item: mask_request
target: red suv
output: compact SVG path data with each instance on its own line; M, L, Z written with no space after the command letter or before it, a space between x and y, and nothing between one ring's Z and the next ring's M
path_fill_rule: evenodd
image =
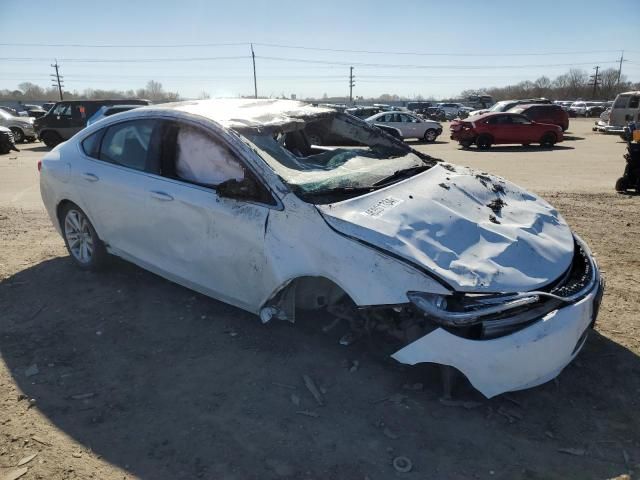
M457 140L465 148L475 143L478 148L488 148L494 144L521 144L525 146L535 142L543 146L552 146L558 142L563 141L563 135L562 128L556 125L535 122L520 114L499 112L485 114L468 118L460 121L453 121L450 127L452 140Z
M569 125L569 114L558 105L550 104L524 104L511 108L508 112L521 114L534 121L540 123L552 124L560 126L564 132L567 130Z

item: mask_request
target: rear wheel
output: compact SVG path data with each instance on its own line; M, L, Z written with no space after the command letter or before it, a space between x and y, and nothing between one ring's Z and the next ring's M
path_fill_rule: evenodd
M21 143L24 141L25 137L23 131L19 128L15 127L11 127L10 130L12 131L15 143Z
M436 130L434 129L429 129L424 133L423 139L427 142L434 142L438 136Z
M61 219L61 223L65 244L70 255L78 267L87 270L97 270L104 264L107 254L104 244L99 238L93 226L83 211L74 204L70 203L63 208Z
M551 132L547 132L541 137L540 141L540 145L544 147L553 147L557 140L555 134Z
M487 149L491 147L492 143L492 138L488 135L484 134L482 135L481 135L477 138L476 143L477 147L481 149Z
M47 131L42 134L41 135L41 139L45 144L47 147L52 148L56 146L60 143L62 142L62 138L56 133L52 131Z

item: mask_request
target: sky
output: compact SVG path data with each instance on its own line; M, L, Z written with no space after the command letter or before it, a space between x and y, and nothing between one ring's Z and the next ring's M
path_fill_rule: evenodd
M260 96L295 95L300 98L349 95L349 66L354 66L354 96L371 97L386 93L412 97L452 98L464 90L511 84L545 75L551 78L577 67L592 73L593 67L616 68L624 49L623 73L632 81L640 81L640 5L638 0L528 0L457 1L405 0L398 2L372 0L274 1L156 0L152 2L111 0L99 2L62 0L52 1L30 0L29 12L48 12L43 16L26 14L24 1L0 0L0 88L13 89L26 80L43 86L50 85L51 64L58 59L66 90L142 88L151 79L186 98L196 98L204 92L213 97L251 95L254 89L250 42L254 44L258 92Z

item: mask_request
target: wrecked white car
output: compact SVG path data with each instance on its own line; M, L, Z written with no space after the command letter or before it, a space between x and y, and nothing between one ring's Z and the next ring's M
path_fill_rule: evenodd
M596 317L602 292L602 280L589 249L569 228L557 211L543 200L502 179L436 161L353 116L288 100L209 100L146 107L119 114L92 125L46 155L41 163L41 194L47 210L75 262L82 268L95 268L111 253L192 289L257 314L266 323L273 319L293 320L298 309L324 309L350 321L354 336L382 330L397 342L392 358L409 365L428 361L457 368L485 397L534 386L554 378L579 352ZM354 146L335 148L310 145L304 130L310 126L351 140Z

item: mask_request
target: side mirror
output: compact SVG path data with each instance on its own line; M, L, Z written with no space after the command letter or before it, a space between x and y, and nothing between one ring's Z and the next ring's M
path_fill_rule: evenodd
M275 203L269 192L252 176L248 175L243 179L239 181L235 179L228 180L216 186L215 189L218 195L223 198L228 198L240 200L246 200L255 201L268 204L273 204Z

